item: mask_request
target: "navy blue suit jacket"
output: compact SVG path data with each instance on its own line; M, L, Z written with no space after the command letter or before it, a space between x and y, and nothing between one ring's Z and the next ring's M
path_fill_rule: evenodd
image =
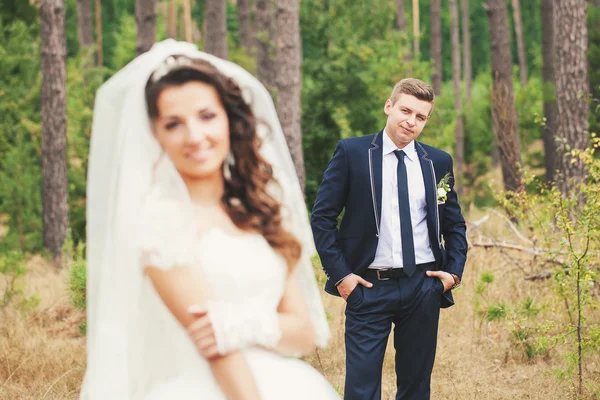
M328 278L325 289L328 293L340 296L335 284L351 273L362 275L374 259L378 243L382 205L382 173L383 131L376 134L346 139L339 141L324 175L311 216L311 223L316 246L324 270ZM462 276L467 254L466 225L454 190L449 191L445 204L437 205L437 183L448 173L453 174L452 159L448 153L415 141L425 185L427 210L427 223L432 251L439 269ZM448 307L454 304L450 290L443 294L441 306ZM338 228L337 218L343 210L344 214ZM454 183L452 179L450 185L453 190Z

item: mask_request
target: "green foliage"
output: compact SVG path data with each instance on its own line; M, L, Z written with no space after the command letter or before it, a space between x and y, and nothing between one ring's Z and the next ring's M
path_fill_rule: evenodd
M498 304L494 304L490 305L487 309L486 318L489 322L505 318L507 314L507 306L503 303L499 303Z
M9 215L7 235L0 244L0 251L4 249L19 249L23 251L37 251L41 249L41 226L40 163L41 142L39 101L40 103L39 42L34 36L36 30L20 21L8 26L0 26L0 35L8 39L0 43L0 125L0 214Z
M69 235L63 247L63 254L69 267L69 272L68 289L71 298L71 302L77 310L85 310L86 304L86 279L87 273L86 269L85 246L82 241L76 246L71 239L71 235Z
M574 162L580 161L586 166L588 174L587 180L578 185L577 189L567 195L562 194L556 187L539 186L536 192L502 193L498 198L504 208L531 232L540 232L541 247L545 249L545 259L552 259L557 266L554 272L554 287L561 304L565 305L563 312L552 321L552 332L548 332L548 341L561 340L569 346L561 372L564 376L570 378L577 374L580 383L586 378L581 374L587 353L600 349L600 324L597 317L598 309L593 290L598 281L598 270L596 266L600 263L600 191L597 186L600 181L600 160L595 156L600 145L600 141L593 132L590 147L584 151L569 150L567 156ZM523 309L525 313L536 314L536 310L529 303L525 303ZM580 395L583 385L579 384L578 391ZM534 178L532 174L526 174L530 180Z
M26 296L24 292L24 285L25 283L24 276L26 272L25 257L23 253L17 250L0 253L0 277L4 279L4 284L2 285L0 309L5 310L9 305L22 312L27 312L36 308L40 301L38 297L34 295L30 296Z

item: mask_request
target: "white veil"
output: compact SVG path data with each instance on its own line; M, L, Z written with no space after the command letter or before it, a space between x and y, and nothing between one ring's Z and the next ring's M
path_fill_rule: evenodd
M188 57L205 59L238 83L257 118L267 123L271 133L258 129L263 141L261 153L273 167L274 175L282 187L285 224L299 239L303 246L303 256L296 270L311 316L319 347L325 346L330 334L310 258L316 253L306 210L304 199L276 112L270 95L258 80L239 66L197 50L196 46L188 43L166 40L153 46L149 52L142 54L107 81L98 91L95 103L87 187L87 368L81 394L81 399L130 399L145 381L140 363L145 348L139 330L139 300L143 277L137 265L140 261L131 236L135 231L140 204L149 192L156 162L160 156L161 150L152 135L146 109L144 93L145 84L153 71L170 55L184 55ZM172 165L165 170L179 196L187 196L187 190Z

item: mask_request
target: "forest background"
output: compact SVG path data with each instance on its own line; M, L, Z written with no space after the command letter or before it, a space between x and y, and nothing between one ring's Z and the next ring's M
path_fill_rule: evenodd
M468 223L471 250L463 288L457 292L458 305L441 314L440 349L434 379L435 398L600 398L600 324L598 270L600 263L600 165L595 152L600 124L600 2L579 0L410 0L161 0L0 0L0 278L0 345L0 398L76 398L85 365L85 241L86 173L95 91L105 80L154 43L168 37L195 42L201 49L238 63L259 78L272 93L310 209L329 159L339 139L378 132L386 124L382 108L395 82L410 75L432 83L437 95L434 112L420 139L454 155L457 187ZM334 333L333 345L307 359L330 379L341 392L343 388L343 304L338 299L324 298ZM386 358L384 393L393 397L393 368ZM315 273L323 280L316 258Z

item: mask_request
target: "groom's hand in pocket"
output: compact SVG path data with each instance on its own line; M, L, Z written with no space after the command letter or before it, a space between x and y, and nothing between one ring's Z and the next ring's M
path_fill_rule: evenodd
M352 293L359 284L364 286L370 288L374 285L363 278L359 276L354 274L350 274L340 282L337 287L340 294L343 299L347 300L348 296Z

